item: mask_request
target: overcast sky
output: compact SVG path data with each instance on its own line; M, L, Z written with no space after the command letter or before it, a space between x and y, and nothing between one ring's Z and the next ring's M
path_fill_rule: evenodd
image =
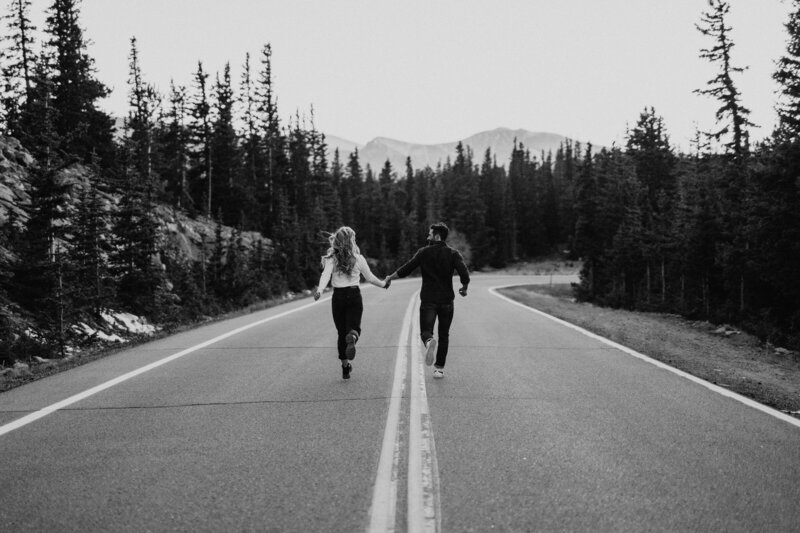
M274 82L282 119L314 107L317 130L362 143L379 136L419 143L451 142L485 130L504 127L553 132L602 145L623 142L627 125L633 125L644 107L652 105L665 121L673 143L687 148L696 128L711 129L717 102L693 93L717 73L711 65L698 57L699 48L712 44L695 29L707 0L83 0L81 18L100 79L115 90L105 107L116 115L126 112L127 66L130 36L138 38L142 68L147 79L165 93L171 80L188 85L200 59L209 73L220 71L229 60L237 84L247 51L256 60L264 43L272 44ZM785 0L734 0L729 20L734 42L733 63L750 68L736 79L753 122L762 126L752 137L766 138L775 122L775 85L770 78L778 58L785 52L786 34L783 25L792 6ZM50 0L33 0L33 11L43 12Z

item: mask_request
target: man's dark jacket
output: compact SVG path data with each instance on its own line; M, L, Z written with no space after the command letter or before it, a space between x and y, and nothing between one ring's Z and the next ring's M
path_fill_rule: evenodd
M458 251L448 246L443 241L435 241L433 244L420 248L410 260L396 271L397 275L402 278L407 276L419 266L421 270L422 282L420 297L421 303L427 303L444 304L453 302L455 295L452 283L453 272L458 272L462 286L466 287L470 281L469 273L461 255Z

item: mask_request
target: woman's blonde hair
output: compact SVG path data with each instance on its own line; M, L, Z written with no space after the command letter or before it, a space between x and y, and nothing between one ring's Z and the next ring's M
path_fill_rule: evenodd
M355 266L356 256L360 251L356 243L356 235L354 230L348 226L342 226L332 234L329 234L328 239L330 246L322 260L324 266L325 259L333 258L335 269L349 276Z

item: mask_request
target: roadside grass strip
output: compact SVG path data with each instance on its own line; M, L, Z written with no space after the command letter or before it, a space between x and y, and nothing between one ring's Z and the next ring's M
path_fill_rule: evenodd
M625 346L568 322L516 301L497 292L500 289L517 286L520 284L512 284L489 288L489 292L495 296L512 304L551 320L571 329L655 366L673 373L700 385L714 392L737 401L790 424L800 428L800 420L723 387L719 386L645 355Z

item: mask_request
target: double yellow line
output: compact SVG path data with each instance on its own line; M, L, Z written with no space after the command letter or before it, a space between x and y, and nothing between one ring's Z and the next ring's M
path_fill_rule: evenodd
M438 470L436 460L435 446L425 386L424 369L419 339L418 302L418 292L412 296L405 313L398 343L393 384L381 452L369 516L368 533L395 532L397 519L397 499L401 452L401 408L405 394L407 372L410 373L408 435L406 532L439 532L441 523Z

